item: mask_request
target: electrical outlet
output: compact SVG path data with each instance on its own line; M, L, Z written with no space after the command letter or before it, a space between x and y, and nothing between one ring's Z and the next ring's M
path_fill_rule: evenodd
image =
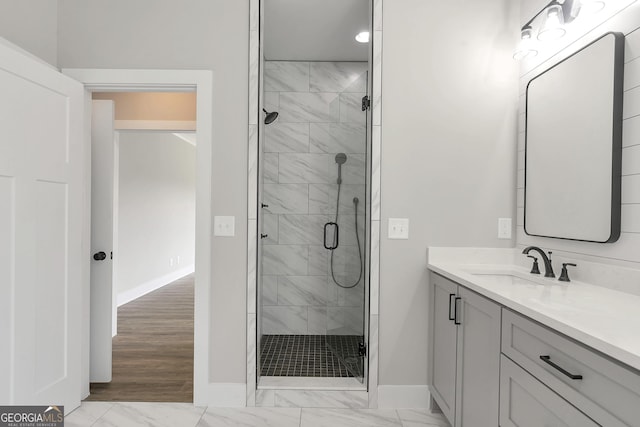
M409 239L409 218L389 218L388 223L388 239Z
M235 236L235 216L214 216L214 236L229 237Z
M170 267L173 267L174 263L174 258L170 258Z
M512 239L512 218L498 218L498 239Z
M180 265L181 261L181 257L179 256L177 256L177 264Z

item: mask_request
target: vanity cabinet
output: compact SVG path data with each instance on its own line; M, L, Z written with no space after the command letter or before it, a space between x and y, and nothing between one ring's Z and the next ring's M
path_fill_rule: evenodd
M429 382L432 396L442 410L445 416L454 427L470 426L498 426L500 347L501 306L435 273L430 274L430 320L429 324L430 348Z
M429 293L429 387L431 395L453 427L538 427L542 426L591 427L640 427L640 371L623 364L574 339L517 312L436 273L431 271ZM598 313L594 313L594 321L598 321Z

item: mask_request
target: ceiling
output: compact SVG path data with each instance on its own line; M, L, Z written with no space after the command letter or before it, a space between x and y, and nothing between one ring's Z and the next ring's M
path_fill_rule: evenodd
M264 54L266 60L331 61L367 61L369 44L358 43L353 37L360 32L369 29L369 0L265 0L264 19Z

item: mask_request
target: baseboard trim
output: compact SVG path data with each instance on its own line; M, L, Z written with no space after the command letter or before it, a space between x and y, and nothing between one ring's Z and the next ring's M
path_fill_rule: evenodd
M194 272L196 267L193 264L183 268L143 283L134 288L118 294L117 297L117 306L119 307L144 295L158 289L171 283Z
M213 383L207 385L207 397L206 402L194 402L195 406L224 407L246 407L246 384L240 383Z
M378 388L378 408L421 408L428 409L430 402L430 393L427 385L380 385Z

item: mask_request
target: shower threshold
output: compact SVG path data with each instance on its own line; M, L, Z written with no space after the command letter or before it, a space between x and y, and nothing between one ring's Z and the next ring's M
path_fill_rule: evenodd
M282 389L293 390L337 390L360 391L366 391L366 385L359 382L356 378L350 377L341 378L335 377L261 377L256 388L260 390L265 390L269 389L274 390Z

